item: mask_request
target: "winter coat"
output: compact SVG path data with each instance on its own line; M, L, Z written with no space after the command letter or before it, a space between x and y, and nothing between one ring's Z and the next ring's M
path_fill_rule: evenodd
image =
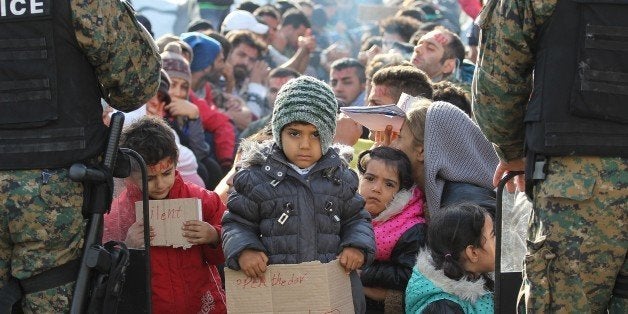
M187 249L168 247L151 247L150 253L151 263L151 270L152 308L154 313L226 313L226 301L220 276L216 266L224 262L224 256L220 246L215 247L211 245L195 245ZM105 216L104 241L113 240L125 241L127 230L135 221L135 202L141 200L141 192L136 186L129 186L113 201L110 213ZM178 172L175 175L175 181L166 199L189 198L201 198L203 220L213 226L220 235L221 231L220 220L226 208L217 194L192 184L184 182Z
M427 226L425 222L423 209L425 198L420 190L409 191L401 190L383 212L374 219L374 225L384 226L386 222L394 222L398 219L403 219L407 225L396 227L404 230L400 237L395 240L390 254L386 260L378 258L370 265L364 268L361 274L362 286L376 287L405 292L406 286L412 273L412 268L416 263L416 257L420 248L425 246ZM378 302L374 300L367 299L367 306L370 311L377 310L382 312L386 311L384 301ZM379 227L375 227L378 257L383 234L377 232ZM402 213L411 213L416 216L409 221L408 217L403 217ZM399 305L403 302L399 300Z
M197 106L204 131L214 134L213 135L213 143L212 148L216 156L217 161L222 165L230 164L233 160L235 149L235 142L236 138L235 131L235 127L230 120L229 116L224 113L214 104L211 87L209 84L205 84L205 89L208 95L205 99L197 97L191 90L189 94L190 101Z
M443 189L441 203L441 207L445 207L451 205L463 203L471 203L483 207L494 217L496 206L496 195L494 191L490 189L472 184L470 183L446 181Z
M376 242L376 250L375 259L381 261L386 261L390 260L391 254L399 238L409 229L417 223L425 223L424 212L424 201L423 192L418 188L414 187L410 191L404 190L398 192L385 210L372 220Z
M242 169L234 177L234 193L230 195L227 205L228 211L223 218L223 247L226 258L226 266L239 271L238 256L242 250L251 249L265 252L269 259L269 264L294 264L316 260L326 263L334 260L344 247L354 247L364 252L366 265L373 260L375 245L369 213L363 209L364 201L357 191L358 182L357 175L344 164L335 150L331 149L319 160L305 177L296 172L289 164L280 148L272 140L261 144L252 144L243 146L241 165Z
M462 312L467 314L472 313L493 313L493 293L485 288L486 279L483 277L475 281L470 281L465 277L459 280L451 279L444 274L443 270L437 270L432 263L432 259L428 251L424 250L419 253L416 265L406 290L406 313L458 313Z
M226 266L232 269L239 270L238 258L241 251L247 249L262 251L269 257L268 264L295 264L317 260L324 263L334 260L345 247L351 247L361 250L364 254L364 267L373 261L375 246L374 236L369 214L364 208L364 199L357 193L358 177L339 156L335 149L330 149L310 170L307 175L302 176L292 168L280 148L271 140L262 144L243 144L241 169L234 177L234 193L229 196L228 209L223 218L223 247L226 258ZM365 299L357 272L353 271L350 275L353 302L356 313L365 313Z

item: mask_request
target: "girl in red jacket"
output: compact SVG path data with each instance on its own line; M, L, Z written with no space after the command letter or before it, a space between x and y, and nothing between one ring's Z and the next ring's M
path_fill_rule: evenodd
M209 191L190 183L185 182L175 170L178 151L173 134L163 120L145 116L125 129L121 138L121 146L130 148L138 152L144 159L148 167L148 192L150 199L199 198L202 205L202 220L186 221L181 228L184 236L192 246L188 249L158 246L151 247L151 270L152 308L154 313L226 313L225 297L220 278L216 265L224 262L220 236L222 215L226 208L216 193ZM143 223L135 220L135 202L141 200L141 192L136 183L130 183L122 193L113 201L110 213L105 216L103 241L114 240L123 241L131 248L141 248L143 244ZM155 236L154 230L151 226L151 239Z

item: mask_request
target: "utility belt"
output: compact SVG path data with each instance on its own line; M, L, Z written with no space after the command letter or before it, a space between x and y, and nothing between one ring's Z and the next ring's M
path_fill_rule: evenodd
M533 200L533 189L535 184L545 179L547 174L548 159L547 156L541 154L537 154L528 150L526 157L525 174L525 189L527 197L531 200Z

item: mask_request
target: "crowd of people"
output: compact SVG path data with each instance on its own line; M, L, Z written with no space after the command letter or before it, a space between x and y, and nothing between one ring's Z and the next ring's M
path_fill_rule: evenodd
M392 313L414 308L413 312L441 312L442 306L458 309L473 307L475 300L446 290L428 273L415 267L420 251L439 270L453 282L480 281L477 292L490 307L494 250L491 216L496 211L492 177L499 158L471 117L470 84L474 67L471 51L461 40L461 19L470 31L479 10L448 16L449 8L421 1L393 4L400 10L378 20L360 21L357 1L278 1L263 5L243 1L219 20L201 10L199 20L192 20L185 33L163 35L155 40L162 56L161 84L158 92L145 106L127 115L123 144L149 155L149 195L153 198L186 198L192 193L167 192L191 185L214 191L200 199L219 197L227 206L204 208L203 222L196 222L201 244L216 246L221 240L226 266L252 277L262 276L268 264L291 264L314 260L329 262L337 258L350 276L356 313ZM191 280L189 272L161 266L176 256L186 257L173 248L158 248L153 258L153 304L158 312L184 304L191 311L199 308L222 312L226 299L212 267L197 270L196 274L205 273L211 284L194 283L196 290L176 298L161 287L166 283L179 286ZM339 112L339 107L395 105L403 93L416 97L400 132L372 132ZM135 220L134 202L141 198L132 182L114 201L111 212L105 216L105 240L119 240L141 248L142 223ZM449 236L460 236L459 244L435 242L434 247L428 247L428 211L441 207L453 215L471 215ZM178 155L169 154L171 144L148 139L154 126L173 129ZM405 296L409 281L413 288L418 277L433 284L426 300ZM447 295L451 303L437 302L436 289ZM221 222L212 220L216 212L226 212ZM442 267L444 253L449 254L447 269ZM140 18L149 29L155 22ZM149 146L166 155L149 153ZM158 123L153 117L163 118L168 124ZM160 251L173 251L171 258Z
M270 1L265 5L249 1L208 9L199 1L199 15L190 21L186 32L154 39L162 54L162 84L156 98L162 105L145 113L164 118L175 132L179 152L177 161L154 168L168 176L213 190L227 206L221 224L203 218L210 225L206 243L217 246L215 234L220 232L226 267L244 272L247 276L261 277L269 264L291 264L314 260L328 262L337 258L350 276L355 310L360 313L464 313L493 311L495 240L493 221L495 210L494 176L502 151L489 141L472 115L471 86L478 58L480 1L386 1L387 9L370 17L361 5L385 5L378 2L306 0L298 1ZM368 130L338 111L343 106L375 106L396 104L403 93L416 97L399 132ZM207 295L217 313L223 309L220 285L215 282ZM154 294L155 304L166 309L173 298ZM129 239L128 229L131 218L113 239ZM196 297L192 304L204 306L208 299ZM109 219L118 223L119 207ZM174 186L165 179L159 190ZM169 168L175 164L180 177ZM154 277L157 282L174 280ZM162 194L172 198L179 194Z
M625 92L625 75L598 70L603 64L579 77L580 109L564 109L578 117L544 123L556 115L540 97L561 98L541 77L532 82L532 70L558 76L537 59L542 57L560 59L560 53L534 50L559 41L565 48L578 42L560 42L558 32L543 21L567 19L576 5L557 0L545 5L531 1L431 0L318 0L228 1L193 0L180 5L186 15L175 23L176 32L149 39L152 26L159 22L136 13L140 46L159 50L143 54L149 62L132 62L148 83L132 100L139 104L124 106L115 98L103 97L103 126L109 124L112 112L123 110L125 119L120 145L137 151L148 164L148 194L151 199L200 198L202 218L185 222L180 231L193 248L151 247L151 299L154 313L227 313L222 267L240 271L250 277L263 277L268 265L338 260L350 279L355 313L492 313L494 306L496 244L495 238L496 184L507 172L527 170L515 180L519 191L526 191L534 201L518 310L534 312L600 312L626 309L626 188L627 151L625 109L605 109L581 107L601 99L596 93ZM104 217L103 241L121 241L134 250L144 248L144 223L136 218L135 203L143 198L138 175L131 174ZM399 129L369 130L341 112L339 108L396 105L405 94L412 98ZM586 30L588 40L605 31L603 38L628 35L628 25L613 25L626 5L602 4L611 26ZM591 116L606 121L602 130L612 144L600 144L599 134L586 129L571 130ZM51 308L23 297L34 311L57 312L70 302L56 299ZM566 135L569 130L585 140L582 145ZM58 175L52 170L47 177L37 170L32 180ZM561 85L554 90L569 95L571 86ZM76 235L85 228L75 216ZM605 73L612 79L590 83ZM593 217L601 210L608 212L603 218Z

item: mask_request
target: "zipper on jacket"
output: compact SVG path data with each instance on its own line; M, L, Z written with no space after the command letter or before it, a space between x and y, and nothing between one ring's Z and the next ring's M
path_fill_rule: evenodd
M277 221L282 225L285 223L290 216L293 210L291 201L290 203L289 201L288 203L284 204L284 212L282 213Z
M325 212L327 212L328 216L329 216L336 222L340 222L340 218L333 212L333 202L329 201L328 201L325 206ZM333 213L333 217L332 215Z

